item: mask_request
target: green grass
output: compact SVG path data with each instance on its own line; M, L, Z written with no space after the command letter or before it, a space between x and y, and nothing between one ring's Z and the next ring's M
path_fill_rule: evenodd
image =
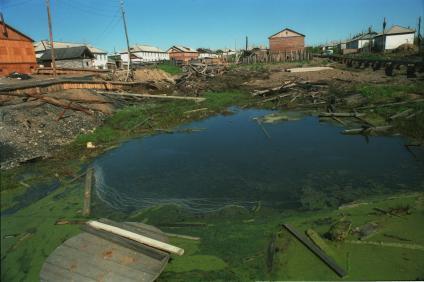
M182 72L181 68L177 66L170 63L160 63L162 64L158 64L157 67L158 68L172 75L176 75L182 73Z
M417 82L415 83L402 84L380 85L363 84L357 86L356 89L358 92L368 99L370 103L390 102L390 101L394 102L408 99L407 94L424 94L424 82Z

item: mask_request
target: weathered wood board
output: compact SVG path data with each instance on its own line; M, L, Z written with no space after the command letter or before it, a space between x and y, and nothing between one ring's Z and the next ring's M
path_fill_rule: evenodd
M82 233L67 240L52 253L46 260L40 273L40 281L83 281L153 281L158 277L165 267L169 259L169 254L165 252L139 244L131 245L127 243L119 243L119 237L109 241L107 234L100 236L90 232L82 232ZM158 229L152 226L138 223L117 223L106 220L103 222L112 223L123 228L129 228L133 231L163 242L168 242L168 237Z

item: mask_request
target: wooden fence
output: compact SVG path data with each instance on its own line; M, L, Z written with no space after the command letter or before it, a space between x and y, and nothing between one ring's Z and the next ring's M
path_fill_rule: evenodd
M290 51L275 53L255 53L245 57L240 58L240 62L243 64L270 63L288 62L303 61L308 61L312 59L312 54L304 50L300 50L298 51Z

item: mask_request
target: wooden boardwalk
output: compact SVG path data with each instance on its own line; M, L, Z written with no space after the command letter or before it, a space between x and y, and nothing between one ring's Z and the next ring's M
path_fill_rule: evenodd
M40 273L40 281L83 281L154 281L164 269L168 262L169 258L169 254L164 252L122 237L88 227L87 225L83 227L84 232L66 241L53 252L46 260ZM128 230L132 232L140 234L162 242L168 243L168 237L158 229L152 226L140 223L134 223L130 222L122 223L118 223L104 219L98 221L111 225Z

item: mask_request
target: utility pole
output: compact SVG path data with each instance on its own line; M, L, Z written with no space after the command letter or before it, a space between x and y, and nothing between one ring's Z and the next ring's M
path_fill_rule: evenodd
M50 41L51 49L51 59L53 72L53 76L55 77L57 76L56 69L55 54L53 38L52 27L51 17L50 6L50 0L46 0L47 13L48 17L48 24Z
M131 62L131 54L129 42L127 28L125 16L124 5L124 1L122 0L120 2L121 6L121 10L123 21L124 28L125 32L127 46L128 56L128 61L127 76L125 81L129 81L128 80L130 73L132 63Z
M245 49L247 52L248 48L248 36L246 36L245 45Z
M420 54L422 50L421 43L422 38L421 37L421 15L418 20L418 33L417 40L419 51Z

